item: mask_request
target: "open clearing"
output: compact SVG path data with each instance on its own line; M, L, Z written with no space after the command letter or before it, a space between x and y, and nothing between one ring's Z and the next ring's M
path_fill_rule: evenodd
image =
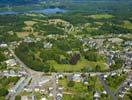
M60 71L58 72L63 72L67 71L66 72L71 71L75 71L78 72L76 71L80 72L82 68L87 67L89 67L93 70L95 70L95 67L97 64L101 66L101 70L104 71L102 70L107 70L107 68L104 62L93 62L89 61L82 59L84 60L80 60L76 65L62 64L59 64L54 61L49 61L49 62L53 67L54 65L55 70Z
M113 15L107 14L95 14L97 15L93 15L87 16L94 19L109 19L115 17Z
M121 26L128 29L132 29L132 23L129 21L125 20L124 22L123 20L123 24Z

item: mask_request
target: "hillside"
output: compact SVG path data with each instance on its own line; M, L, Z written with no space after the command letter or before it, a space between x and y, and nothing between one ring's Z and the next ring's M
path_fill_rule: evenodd
M0 0L0 5L4 5L3 6L8 4L9 5L20 5L31 4L38 3L40 1L38 0Z

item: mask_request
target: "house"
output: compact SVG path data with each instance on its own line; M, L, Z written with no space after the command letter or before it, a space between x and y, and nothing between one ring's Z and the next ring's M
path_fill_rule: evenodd
M37 92L41 91L40 90L40 88L39 87L35 87L34 91Z
M3 71L3 74L1 75L8 77L20 77L23 76L17 73L13 70L5 71L7 70Z
M97 90L94 94L93 99L95 100L99 100L100 96L100 94Z
M88 81L84 81L84 83L83 81L84 85L88 85Z
M41 100L48 100L45 98L41 98Z
M63 96L63 94L59 93L58 93L56 97L56 100L61 100Z
M62 90L63 90L63 87L60 87L57 89Z
M106 94L107 94L107 92L105 90L101 93Z
M16 60L14 59L10 59L4 62L8 65L6 66L11 66L12 67L17 65Z
M3 43L4 44L0 44L0 48L4 48L8 46L7 44Z
M29 37L25 37L24 40L24 42L29 43L35 42L35 40L33 38Z
M49 42L48 43L44 42L44 47L45 49L49 49L52 48L53 44Z
M63 94L59 93L58 92L57 96L63 97Z
M52 97L54 95L51 93L49 93L49 97Z
M24 88L24 91L28 92L32 92L32 89L28 88Z
M53 87L49 87L49 91L53 90Z
M103 75L104 80L109 76L106 74Z
M118 75L116 74L118 73L114 72L110 74L112 75L110 76L113 76Z
M131 88L132 86L132 81L128 82L128 84Z
M126 41L124 44L127 46L132 46L132 41Z
M57 78L61 79L59 78L64 78L64 75L63 74L59 74L58 73Z
M43 87L41 90L40 88L40 93L42 93L42 94L47 92Z
M108 56L107 58L107 62L110 67L113 63L113 61L111 56Z
M126 56L131 59L132 59L132 51L130 51L126 53Z
M119 97L122 98L124 97L124 94L119 94Z
M35 100L35 96L33 94L32 96L32 100Z
M28 97L26 96L21 96L21 100L28 100Z
M66 53L70 55L71 54L73 54L73 51L67 51Z
M17 72L19 73L17 74L23 75L27 75L27 72L23 70L21 70Z
M123 39L117 38L109 38L108 41L112 43L116 43L119 44L123 42Z
M70 81L79 82L83 82L83 78L82 78L81 74L72 74L68 76L68 80Z

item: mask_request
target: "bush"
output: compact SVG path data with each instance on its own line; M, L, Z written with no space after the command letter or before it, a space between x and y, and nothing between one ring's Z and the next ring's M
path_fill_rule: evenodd
M16 96L15 100L21 100L21 96L17 95L19 96Z
M75 83L76 82L70 81L67 83L68 88L69 87L74 87Z
M69 61L71 65L76 65L78 61L80 58L80 54L73 54L75 55L71 56L70 61Z
M0 96L5 96L9 93L8 92L7 88L3 87L4 88L0 88Z

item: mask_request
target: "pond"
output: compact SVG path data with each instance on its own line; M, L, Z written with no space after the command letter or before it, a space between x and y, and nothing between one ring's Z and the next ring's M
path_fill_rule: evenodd
M37 10L25 11L21 12L23 11L10 11L12 10L8 11L0 11L1 16L2 15L7 14L14 14L25 13L32 12L39 13L50 14L54 14L60 12L58 13L62 13L66 12L66 10L61 8L44 8L46 9Z

